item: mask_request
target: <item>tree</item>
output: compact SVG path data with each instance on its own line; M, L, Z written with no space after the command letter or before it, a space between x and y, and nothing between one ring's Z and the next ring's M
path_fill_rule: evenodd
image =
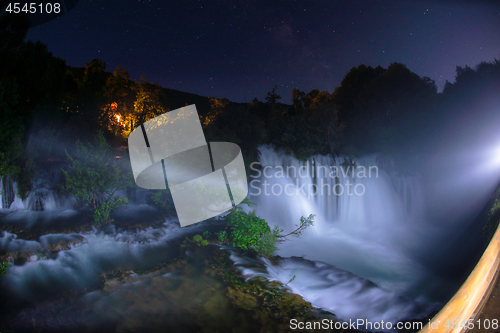
M267 93L267 95L265 99L270 106L273 107L281 97L281 96L276 93L277 87L277 85L275 85L271 90L271 91Z
M292 105L294 110L294 114L298 115L302 113L305 109L304 100L305 94L306 93L296 88L292 88Z
M127 136L134 128L130 128L131 118L133 117L135 96L133 88L133 82L130 81L128 72L119 65L118 65L111 76L108 77L104 91L104 94L107 100L102 109L103 115L101 118L101 126L106 128L115 135Z
M168 111L167 109L162 106L160 100L163 96L162 88L156 83L148 83L143 76L142 76L140 81L135 81L136 100L134 104L134 118L131 127L134 128L138 125L142 124L148 120Z
M293 107L293 114L286 124L286 128L276 145L284 149L286 153L292 154L297 158L303 160L307 159L316 154L331 154L335 157L339 152L340 140L342 132L342 127L338 119L338 108L334 100L333 96L326 91L313 90L307 94L297 89L293 89L292 93Z
M65 74L66 66L63 60L53 56L48 50L47 46L39 42L23 41L30 25L28 17L23 13L17 14L5 14L0 17L0 62L4 65L0 73L0 176L9 175L18 183L18 195L22 198L26 198L32 186L31 177L34 172L34 164L23 146L36 115L40 118L54 120L53 113L59 113L60 108L54 106L64 92L66 78ZM42 114L41 108L51 104L50 111Z
M90 63L86 63L82 85L86 88L88 88L93 91L96 92L103 88L106 82L106 78L104 74L106 67L106 63L101 59L93 58Z
M9 13L3 13L0 17L0 58L2 61L2 64L6 59L2 57L5 56L9 53L15 51L23 42L28 31L30 26L30 22L27 14L22 12L17 14Z
M102 226L108 224L114 220L110 218L110 213L126 203L126 200L114 195L118 189L125 188L131 184L131 180L127 172L122 171L112 153L111 148L100 131L95 138L95 143L90 143L84 144L78 141L76 154L74 157L66 152L70 171L62 170L65 180L65 189L71 191L75 197L91 208L93 212L94 221L96 226Z
M229 104L229 100L227 98L219 99L213 97L209 97L210 109L209 113L206 116L203 122L204 127L208 127L216 122L220 119L221 115L225 113L227 108Z
M240 104L231 103L226 99L218 99L210 97L210 102L211 108L203 122L204 129L207 141L223 141L232 142L240 146L245 161L245 165L248 175L250 175L250 163L255 160L258 146L264 143L266 134L264 122L256 115L249 112L246 107Z
M85 65L82 75L81 71L75 72L75 69L71 69L78 84L78 91L73 102L76 113L72 116L72 121L85 131L94 131L102 125L108 115L103 110L103 105L106 105L105 88L106 82L109 74L105 72L106 67L106 63L99 59L93 59Z
M339 108L339 120L345 128L345 145L351 145L359 152L385 151L403 147L413 135L418 124L422 124L422 110L427 108L429 104L437 94L437 87L434 81L426 77L422 78L408 69L405 65L398 63L393 63L386 69L379 66L375 68L363 65L353 68L343 79L340 86L334 90L334 99Z
M23 129L22 122L22 118L18 116L15 109L18 97L12 85L7 85L0 81L0 177L11 174L13 175L19 172L19 168L15 161L22 155L22 146L21 141Z
M282 97L276 93L277 88L276 84L267 95L265 99L266 100L269 111L267 122L268 128L268 136L271 142L277 142L286 129L286 124L288 113L288 106L282 104L278 104L278 100Z

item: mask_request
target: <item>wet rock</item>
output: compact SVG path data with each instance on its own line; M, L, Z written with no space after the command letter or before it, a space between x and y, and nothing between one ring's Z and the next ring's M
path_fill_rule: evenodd
M20 239L14 234L4 233L3 236L4 239L2 243L3 253L0 252L0 261L3 262L7 261L16 265L22 265L28 262L32 262L40 260L53 259L56 257L58 252L68 250L86 241L86 239L83 235L77 234L66 234L45 235L39 238L39 242Z

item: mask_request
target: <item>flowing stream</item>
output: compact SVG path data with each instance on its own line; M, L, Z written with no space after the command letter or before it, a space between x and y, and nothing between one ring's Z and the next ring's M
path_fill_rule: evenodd
M344 320L360 318L371 320L395 321L422 316L436 308L436 300L431 297L435 290L444 287L440 276L432 275L414 253L429 246L427 239L435 237L436 229L426 220L423 187L418 176L401 175L396 171L392 161L377 155L363 157L353 161L348 158L334 159L328 156L316 156L308 161L302 161L275 151L271 147L263 146L261 150L260 163L253 165L254 172L249 188L251 201L257 203L256 212L272 225L277 225L287 233L295 229L301 218L314 214L314 225L305 230L299 238L289 237L287 241L280 244L278 254L283 257L303 257L312 261L307 262L299 258L288 259L278 267L267 262L269 277L286 283L295 276L289 286L317 306L332 312ZM247 269L247 274L260 274Z
M444 287L447 281L427 268L421 252L431 258L440 231L427 219L422 181L419 177L399 174L390 159L375 155L352 160L348 158L335 159L325 156L316 156L305 163L275 151L270 147L263 145L259 163L252 166L254 173L249 184L250 200L257 203L256 212L272 226L277 225L287 233L295 229L302 216L315 215L313 226L305 230L299 239L289 235L289 240L279 244L278 254L283 258L276 263L260 258L254 259L227 248L235 265L249 278L261 276L271 280L280 281L315 306L332 313L342 320L357 319L391 322L424 317L438 308L445 300L433 294ZM192 235L210 227L210 222L203 222L187 228L180 228L176 219L165 218L158 226L134 231L124 231L112 225L101 232L94 231L46 234L37 240L24 240L9 231L0 235L0 251L7 253L29 252L24 258L17 258L17 263L9 268L7 276L0 281L0 292L15 305L41 302L65 290L81 290L91 287L102 272L118 269L127 270L147 269L178 255L180 242L188 235ZM10 208L0 210L0 218L4 224L22 224L28 228L40 227L50 229L52 225L63 223L76 224L85 216L73 209L70 198L59 198L49 181L38 179L34 190L26 200L10 195ZM119 211L114 220L156 218L159 212L145 204L143 198ZM99 304L106 301L94 292L83 298ZM65 243L63 250L52 253L50 248ZM103 307L102 314L117 305L110 304ZM16 192L16 184L8 184ZM9 194L3 194L4 202ZM167 275L160 279L170 279Z

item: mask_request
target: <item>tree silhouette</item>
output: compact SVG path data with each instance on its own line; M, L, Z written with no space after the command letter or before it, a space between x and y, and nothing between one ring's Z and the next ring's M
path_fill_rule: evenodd
M161 87L155 83L148 83L142 75L140 80L135 82L136 100L134 104L134 116L131 123L131 127L134 128L150 119L155 117L167 111L167 109L159 102L163 94Z

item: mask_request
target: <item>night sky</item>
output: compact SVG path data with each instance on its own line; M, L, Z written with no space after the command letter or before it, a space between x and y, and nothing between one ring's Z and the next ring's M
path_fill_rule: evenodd
M315 88L332 92L351 67L362 64L387 67L391 62L400 62L419 75L433 78L441 90L447 80L454 82L456 66L473 65L500 57L500 6L492 1L359 1L175 1L83 0L73 10L54 20L30 29L27 39L44 41L53 54L66 60L68 65L82 67L93 58L100 58L108 64L106 70L112 72L118 64L127 69L132 80L144 75L148 81L158 82L161 86L206 96L225 97L238 102L251 101L255 96L261 100L275 84L285 103L289 103L292 87L308 92Z

